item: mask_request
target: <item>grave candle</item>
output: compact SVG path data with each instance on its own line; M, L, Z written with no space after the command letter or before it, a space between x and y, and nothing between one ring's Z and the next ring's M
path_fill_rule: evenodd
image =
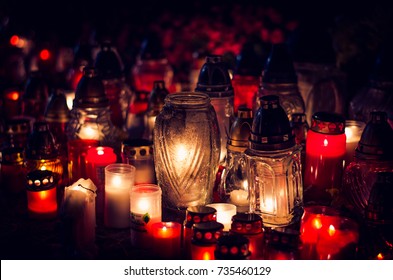
M181 248L180 250L181 242L181 224L174 222L159 222L152 224L151 229L153 240L153 247L155 254L155 256L161 259L178 259L181 255Z

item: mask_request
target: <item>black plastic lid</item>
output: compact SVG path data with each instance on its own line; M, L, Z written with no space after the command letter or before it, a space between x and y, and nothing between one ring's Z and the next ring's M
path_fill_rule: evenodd
M228 70L228 68L224 61L222 56L216 55L207 55L205 64L202 67L200 71L198 79L197 86L195 90L197 92L202 92L206 93L211 97L230 97L234 95L233 88L231 83L231 79Z
M27 190L32 191L41 191L51 189L55 187L56 187L56 181L54 178L53 172L48 170L35 170L33 171L28 173L26 179L27 177L27 187L26 185Z
M324 134L329 134L333 135L344 134L345 132L345 119L340 115L334 113L324 112L318 112L314 114L313 114L310 128L312 131Z
M204 222L215 221L216 219L216 209L212 207L204 206L191 206L187 208L186 213L186 218L185 225L187 228L191 228L193 224L196 224Z
M224 235L218 239L215 251L215 259L220 260L230 260L243 259L247 259L251 254L249 250L249 239L241 235Z
M266 62L266 58L263 53L265 51L262 45L252 41L247 41L242 47L240 54L236 58L236 65L234 73L243 76L251 76L258 77L262 74L263 67Z
M367 124L363 131L361 138L355 151L355 157L361 159L388 160L393 160L393 130L387 121L387 116L386 112L374 111L376 112L371 112L371 120Z
M256 114L253 120L251 135L249 143L250 148L254 150L267 151L281 150L290 148L295 146L295 141L287 114L280 105L278 96L274 95L268 95L261 97L260 102L261 105Z
M66 123L69 121L70 117L70 111L67 105L66 98L63 90L56 90L54 91L53 91L49 99L44 115L47 122L53 122Z
M79 82L76 89L75 98L73 102L73 108L100 108L109 106L109 101L106 95L104 86L101 78L94 67L85 67L83 76Z
M33 131L28 139L26 150L26 159L51 159L57 157L59 154L58 149L53 136L49 129L48 123L44 121L35 122L33 127Z
M111 79L121 78L123 73L123 68L122 63L119 57L115 51L113 46L110 42L106 41L106 42L102 43L101 48L95 60L95 67L104 80Z
M294 67L293 61L289 54L288 49L286 44L282 43L273 45L270 53L262 73L262 83L271 83L275 84L280 83L280 84L293 83L297 83L297 76Z
M263 232L263 223L262 218L258 215L254 213L238 213L232 217L231 229L230 231L234 233L241 234L258 234Z
M194 223L192 227L193 229L193 233L192 242L195 244L203 245L204 244L215 244L222 235L223 230L224 226L223 224L215 221L207 221L209 222L198 223Z

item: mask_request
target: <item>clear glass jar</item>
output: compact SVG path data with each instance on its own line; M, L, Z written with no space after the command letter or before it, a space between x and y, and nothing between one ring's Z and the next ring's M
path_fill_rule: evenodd
M156 119L154 131L154 158L157 180L162 189L164 206L173 209L185 209L189 206L206 205L212 201L215 178L219 163L220 147L219 129L215 112L208 95L201 93L183 92L168 95L165 100L165 105Z
M303 189L301 169L301 146L296 144L291 130L288 118L284 110L279 104L279 100L278 96L270 95L261 98L262 105L254 117L251 134L249 148L245 151L245 155L247 164L247 175L249 182L250 206L250 211L262 216L265 225L274 226L285 226L293 223L297 217L298 209L302 208L303 193Z

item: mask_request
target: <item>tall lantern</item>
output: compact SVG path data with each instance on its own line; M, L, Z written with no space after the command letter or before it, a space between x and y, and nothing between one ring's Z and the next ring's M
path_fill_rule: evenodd
M285 226L293 223L302 209L303 191L301 169L301 146L296 144L292 134L289 121L286 113L283 108L279 105L279 97L274 95L261 97L261 106L258 110L254 118L249 143L249 147L245 152L249 184L250 200L250 211L262 216L265 225L272 226Z
M165 105L156 119L154 130L154 159L158 184L162 187L163 206L172 209L184 210L189 206L205 205L211 203L215 178L219 163L219 130L216 115L207 95L202 93L184 92L168 95L165 100Z

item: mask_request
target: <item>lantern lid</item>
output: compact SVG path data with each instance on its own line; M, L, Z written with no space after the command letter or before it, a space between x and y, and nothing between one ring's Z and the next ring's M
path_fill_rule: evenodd
M340 115L334 113L326 112L318 112L314 114L313 114L310 128L312 131L324 134L329 134L333 135L344 134L345 132L345 119Z
M185 225L187 228L191 228L193 224L196 224L204 222L215 221L216 219L216 209L212 207L204 206L191 206L186 209L186 218Z
M265 230L265 238L268 244L273 246L275 247L291 249L297 249L300 243L300 232L296 230L289 228L281 228L279 227L274 229L270 228Z
M371 120L367 124L362 133L361 138L355 151L355 157L361 159L389 160L393 160L393 130L387 121L387 116L386 112L376 111L371 112Z
M27 81L24 93L21 97L25 100L28 99L32 99L41 101L47 99L48 97L48 92L49 88L47 83L44 78L42 72L38 70L31 72Z
M26 150L26 159L51 159L57 157L59 154L58 149L53 136L49 129L48 123L44 121L34 122L33 130L28 139Z
M252 127L249 143L250 148L254 150L267 151L281 150L290 148L295 146L295 141L287 114L281 106L279 102L279 97L275 95L267 95L260 98L261 105L254 117Z
M56 187L56 182L52 171L46 170L35 170L33 171L28 173L26 179L27 177L27 187L26 185L27 190L32 191L41 191L51 189L55 187Z
M166 97L169 93L165 86L165 82L162 80L158 80L160 81L154 81L153 86L153 88L150 94L148 107L147 114L151 116L155 116L159 114L163 107L165 103L165 99Z
M223 56L217 55L208 55L205 62L200 71L198 79L197 86L195 90L197 92L202 92L207 93L211 97L229 97L234 95L233 89L227 66L223 60Z
M250 40L243 44L240 54L236 58L236 65L234 73L243 76L251 76L258 77L261 75L266 58L264 47L261 42L258 42Z
M241 235L223 235L218 239L215 251L215 259L220 260L230 260L243 259L247 259L251 254L249 250L249 244L250 242L248 238Z
M267 59L264 69L262 73L262 83L282 84L291 83L297 83L297 76L294 67L293 61L289 54L289 51L287 45L283 43L279 44L274 44Z
M92 67L84 67L84 73L77 86L75 96L73 103L73 107L78 108L100 108L109 106L109 101L106 95L104 86L101 78L98 74L96 68Z
M49 98L49 101L47 105L46 110L44 115L47 122L53 122L66 123L69 121L70 115L70 111L67 105L66 98L63 90L54 90Z
M140 53L140 59L143 60L160 60L166 58L165 54L163 50L162 43L157 33L149 33L145 38L142 43Z
M196 223L192 226L193 230L193 235L192 242L195 244L203 245L204 244L213 244L217 243L217 241L222 234L222 233L224 226L223 224L215 221L207 221L209 222L197 223Z
M293 113L291 116L291 123L294 124L302 124L306 122L306 114L304 113Z
M104 80L114 79L121 78L123 73L123 69L122 62L115 49L113 45L109 41L105 41L101 46L101 49L97 55L95 62L95 67Z
M231 127L229 135L228 140L227 146L228 150L237 151L241 152L245 150L248 146L248 142L250 135L252 124L253 119L252 110L248 108L239 107L238 109L237 116L234 121Z
M17 117L19 118L13 118L7 121L5 126L5 130L6 134L12 135L17 134L25 134L29 135L30 134L32 129L31 124L33 120L32 118L26 117L21 118Z
M232 217L231 229L231 233L232 232L240 234L258 234L263 232L263 223L262 218L258 215L254 213L238 213Z
M153 142L146 139L127 139L123 141L121 150L122 150L123 155L127 158L135 158L148 157L153 156Z
M24 148L18 147L10 147L2 149L1 154L2 154L1 163L10 165L13 164L20 165L18 164L23 164L24 160Z

